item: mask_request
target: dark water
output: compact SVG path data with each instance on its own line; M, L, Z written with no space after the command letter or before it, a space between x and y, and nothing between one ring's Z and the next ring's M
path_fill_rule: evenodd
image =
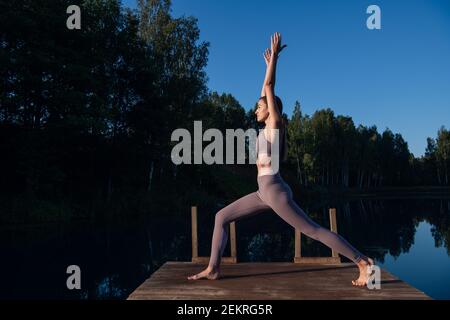
M0 226L0 251L1 255L0 278L0 299L47 298L68 299L124 299L153 272L167 260L189 261L191 252L190 229L190 211L188 207L185 216L150 218L140 221L120 221L96 224L87 222L13 227ZM450 299L450 199L355 199L331 204L311 206L299 204L314 220L328 227L328 206L337 207L338 231L360 250L376 259L377 264L436 299ZM292 261L294 253L294 230L271 211L237 222L237 248L239 261ZM214 215L218 208L199 208L199 251L200 255L208 255ZM302 237L302 253L307 256L330 255L330 250L318 242ZM81 290L68 290L66 284L68 265L78 265L81 270ZM229 247L224 254L229 255Z

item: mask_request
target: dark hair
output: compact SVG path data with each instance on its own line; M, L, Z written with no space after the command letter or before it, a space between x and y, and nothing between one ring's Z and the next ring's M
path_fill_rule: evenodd
M283 132L284 130L283 137L283 142L281 146L280 154L281 156L280 158L282 162L288 161L287 160L287 137L286 133L287 129L287 122L286 124L282 115L283 113L283 104L281 99L277 96L275 96L275 101L279 109L283 124ZM261 96L263 97L260 97L259 101L262 100L266 103L266 106L268 104L266 96Z
M283 104L281 99L277 96L275 96L275 101L280 111L280 114L282 114L283 110ZM267 99L267 97L265 96L261 96L259 100L263 100L266 104L268 104Z

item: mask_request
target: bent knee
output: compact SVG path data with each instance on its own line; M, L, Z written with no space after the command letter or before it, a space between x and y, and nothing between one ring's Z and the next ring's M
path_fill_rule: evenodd
M228 210L225 209L225 208L218 211L215 216L215 222L216 226L218 224L223 226L229 223L228 214L227 215Z

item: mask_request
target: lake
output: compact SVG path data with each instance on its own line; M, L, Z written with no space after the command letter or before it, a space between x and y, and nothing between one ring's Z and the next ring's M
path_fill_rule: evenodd
M191 256L190 208L186 208L186 213L162 217L153 216L137 221L76 222L20 226L0 226L0 248L2 263L0 268L1 280L0 299L124 299L149 276L167 260L189 261ZM329 228L328 207L337 208L338 231L357 248L375 259L377 264L436 299L450 299L450 199L367 199L359 198L312 204L299 204L314 220ZM294 230L274 213L269 211L237 222L237 249L239 261L292 261L294 254ZM202 257L209 254L214 215L218 208L199 208L199 253ZM328 256L331 252L326 246L302 236L302 253L306 256ZM81 290L67 290L66 281L69 276L66 272L69 265L78 265L81 270ZM224 255L230 255L228 246Z

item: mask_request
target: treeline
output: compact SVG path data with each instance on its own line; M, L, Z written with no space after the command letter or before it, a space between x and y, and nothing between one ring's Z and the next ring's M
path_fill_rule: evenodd
M450 132L443 127L439 129L436 139L428 138L428 145L424 157L416 158L410 153L407 143L399 133L394 133L387 128L382 133L378 132L376 126L367 127L360 125L356 128L351 117L339 115L335 116L331 109L320 110L314 113L312 117L302 114L300 103L296 102L293 114L289 124L289 151L290 159L295 170L299 183L304 184L336 185L347 187L365 188L386 186L449 185L448 176L450 149Z
M228 200L254 188L256 169L252 166L174 166L170 157L172 147L171 134L177 128L192 129L194 120L202 120L204 129L212 127L220 129L257 127L253 110L246 111L232 95L212 93L208 90L205 69L208 59L209 43L199 41L200 30L194 17L172 17L170 0L139 0L137 10L125 9L118 0L53 1L39 0L0 1L0 201L1 221L16 222L52 220L122 215L141 215L149 212L178 213L195 203L215 203ZM435 141L431 139L424 159L413 159L402 137L387 131L380 135L375 128L355 127L350 117L334 116L331 110L320 110L310 118L302 115L298 104L289 122L289 160L285 167L285 174L296 177L298 183L305 186L316 184L352 187L423 184L448 184L447 176L449 139L448 131L443 129ZM74 4L81 6L81 30L70 30L66 27L67 7Z
M170 160L170 134L176 128L185 127L197 117L198 107L207 95L205 67L207 63L208 43L200 42L197 21L191 17L173 18L170 13L170 0L139 1L139 10L124 9L118 0L55 1L39 0L0 1L1 80L0 87L0 133L1 175L2 213L13 215L6 220L32 220L48 214L49 219L75 216L87 217L104 212L109 215L126 211L135 214L149 211L157 199L177 199L176 189L172 191L175 169ZM81 7L81 30L70 30L66 27L67 7L74 4ZM193 187L198 182L192 174ZM176 203L183 201L183 193Z

